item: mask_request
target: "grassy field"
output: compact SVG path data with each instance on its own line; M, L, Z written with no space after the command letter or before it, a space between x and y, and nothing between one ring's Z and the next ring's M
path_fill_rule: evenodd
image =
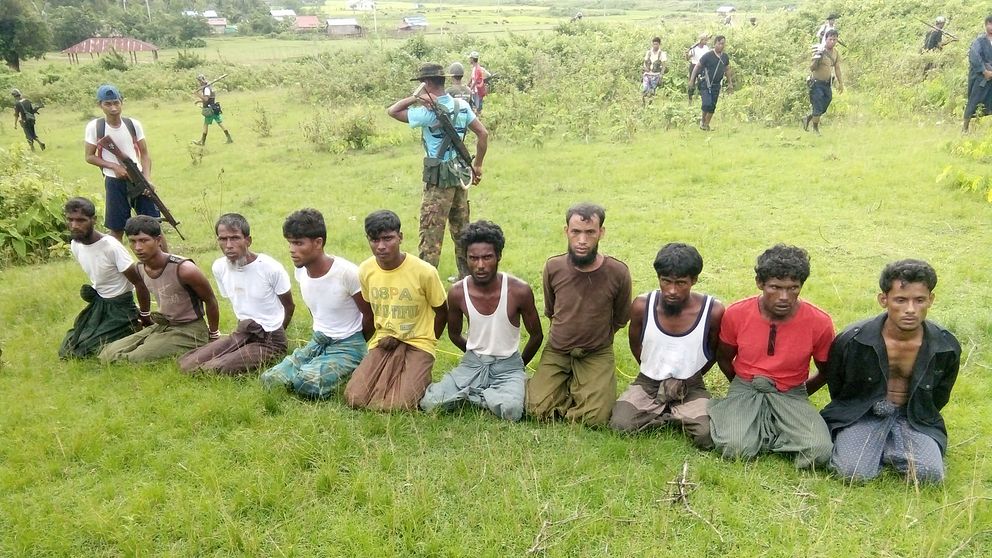
M831 313L838 327L876 313L877 274L885 263L904 256L928 259L941 276L931 317L956 331L965 351L960 378L945 414L951 436L946 485L916 488L891 473L866 486L848 486L823 472L796 472L788 460L768 456L753 463L726 462L696 450L679 434L668 432L628 437L566 424L506 423L470 408L452 415L382 414L348 411L337 398L319 404L263 392L255 379L187 378L170 362L140 367L57 361L56 346L82 304L76 294L85 277L73 261L0 270L0 335L4 358L0 384L0 556L523 556L622 556L674 554L749 556L985 556L992 545L992 450L992 407L989 403L992 323L986 266L992 251L984 238L992 207L970 194L941 188L933 180L948 159L944 146L955 137L956 123L876 122L861 113L857 94L838 100L848 105L846 121L826 121L822 138L787 129L736 124L716 115L711 135L694 129L646 132L630 144L549 142L542 148L493 142L483 183L471 192L473 216L500 222L509 238L501 267L533 283L540 302L540 273L544 258L564 251L563 212L573 201L592 200L607 206L607 234L600 248L629 263L638 293L657 286L650 263L660 244L678 239L698 246L706 262L698 288L728 302L755 293L752 264L759 251L779 241L808 248L814 269L802 295ZM404 138L403 145L374 152L339 155L318 154L301 137L311 109L287 104L276 92L224 96L225 117L237 143L224 145L215 129L199 163L188 143L199 136L199 112L185 104L133 103L125 110L145 124L159 191L182 221L188 242L169 236L175 251L195 258L205 269L216 256L211 223L220 212L242 211L253 224L254 248L290 265L280 228L284 216L299 207L315 206L328 217L332 252L358 262L369 255L360 224L365 214L378 208L396 209L405 224L405 249L415 251L419 163L417 141L397 123L381 122ZM98 171L82 162L82 115L52 107L42 114L38 130L50 147L38 156L54 162L84 195L98 196L103 186ZM696 488L688 500L693 512L665 501L685 462ZM616 336L620 389L637 373L623 333ZM310 320L302 305L289 331L293 344L309 336ZM270 138L251 130L259 105L268 107L274 127ZM443 340L435 377L455 364L457 349ZM443 254L442 277L455 270L449 241ZM22 141L5 123L0 136L3 146ZM235 325L229 304L222 302L222 330ZM727 388L716 372L706 379L716 394Z

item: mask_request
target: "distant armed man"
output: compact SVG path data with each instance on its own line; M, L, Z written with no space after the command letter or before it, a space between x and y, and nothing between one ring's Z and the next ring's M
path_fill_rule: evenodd
M701 101L701 117L699 123L700 130L710 131L710 122L715 112L721 91L723 81L726 76L728 94L733 91L733 70L729 67L730 61L729 55L724 52L726 41L724 35L715 36L713 49L700 57L700 61L693 69L689 79L688 92L691 98L692 91L696 86L698 77L698 85Z
M962 132L968 132L971 118L975 115L979 105L984 106L980 117L992 113L992 85L988 85L992 77L992 14L985 18L985 33L978 36L973 42L969 50L968 98L964 113Z
M233 139L229 131L224 127L221 106L216 100L216 94L212 86L203 74L198 74L197 79L199 86L195 94L200 98L202 108L203 124L201 139L197 145L205 145L210 123L216 123L223 132L227 139L226 143L233 143Z
M838 39L838 32L835 28L827 31L825 41L822 45L814 47L812 59L809 69L811 73L808 79L809 98L811 103L811 112L803 120L803 130L808 131L811 125L814 132L819 135L819 125L821 116L826 113L832 100L832 79L836 78L838 93L842 93L844 89L840 63L841 59L840 53L835 49Z
M36 134L35 126L38 112L42 106L40 103L35 105L17 89L12 89L11 94L14 99L14 127L20 126L32 151L36 150L33 143L37 142L43 152L46 148L46 144Z

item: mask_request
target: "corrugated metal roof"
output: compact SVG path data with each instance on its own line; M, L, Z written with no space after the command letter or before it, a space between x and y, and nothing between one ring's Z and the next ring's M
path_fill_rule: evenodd
M160 49L152 44L132 38L118 37L96 37L86 39L62 51L64 53L95 53L99 54L113 50L120 52L151 51L156 51Z

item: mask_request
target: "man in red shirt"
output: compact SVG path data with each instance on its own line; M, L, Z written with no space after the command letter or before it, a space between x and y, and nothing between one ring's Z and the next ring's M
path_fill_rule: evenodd
M810 272L809 257L806 251L797 247L780 244L767 250L756 260L756 283L762 294L736 302L727 308L722 321L717 356L718 365L731 382L726 399L711 400L708 410L711 421L711 433L716 450L727 458L751 458L764 451L794 454L797 468L825 465L830 459L832 447L831 437L824 421L807 398L826 382L822 373L834 335L833 323L828 314L808 302L798 299L801 289ZM811 357L821 373L809 378Z

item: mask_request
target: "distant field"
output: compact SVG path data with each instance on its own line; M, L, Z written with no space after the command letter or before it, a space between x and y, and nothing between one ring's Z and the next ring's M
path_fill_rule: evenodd
M344 1L335 1L326 3L321 12L322 17L354 17L368 30L368 36L360 38L329 39L321 33L309 34L298 39L275 38L256 36L206 36L207 47L188 49L209 61L221 61L250 64L261 64L329 51L346 50L357 52L398 44L412 35L400 33L397 29L405 16L424 15L430 24L424 34L429 37L451 34L477 34L494 37L505 33L533 33L554 28L558 24L568 21L575 12L582 11L585 22L622 22L646 27L649 33L663 32L667 23L693 21L706 28L719 29L723 20L704 2L670 0L659 2L634 2L633 7L619 8L616 2L601 2L588 9L577 7L573 10L558 3L526 5L473 2L466 0L457 3L439 2L422 3L422 8L411 2L379 2L377 13L352 11L344 8ZM42 60L27 60L21 64L26 71L50 63L69 63L66 56L58 52L51 52ZM775 2L764 2L751 13L743 9L734 15L735 25L744 25L747 17L778 9ZM175 58L179 49L165 48L159 51L159 59L167 61ZM85 64L97 60L96 56L80 55L80 62ZM139 62L152 62L151 53L140 53Z

